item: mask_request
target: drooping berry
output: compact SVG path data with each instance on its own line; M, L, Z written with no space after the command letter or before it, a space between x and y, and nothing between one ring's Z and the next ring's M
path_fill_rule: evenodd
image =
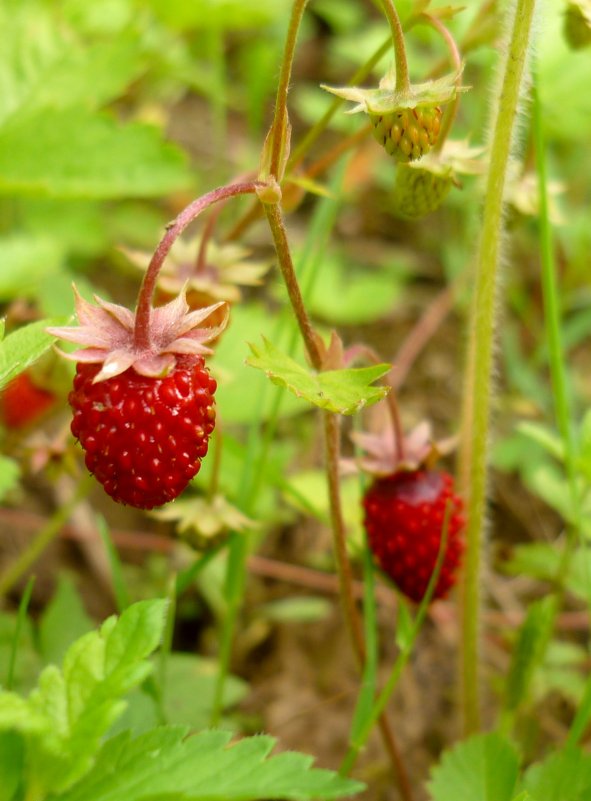
M216 384L200 356L178 358L176 367L163 378L150 378L138 375L132 367L114 378L92 383L100 369L96 365L78 364L73 390L68 399L74 413L70 429L84 449L86 466L115 501L145 509L161 506L177 497L197 473L208 448L208 439L215 425L214 395Z
M436 210L441 204L452 187L453 181L450 171L446 174L427 168L423 168L419 165L415 166L401 164L397 169L395 184L392 199L392 210L395 215L403 219L412 220L419 219Z
M78 363L74 384L68 400L75 414L70 428L84 449L86 466L114 500L144 509L151 509L176 498L198 471L216 421L213 396L217 385L205 365L203 355L213 353L205 345L223 330L227 317L217 327L204 327L201 323L223 306L223 302L190 312L183 292L168 304L150 310L145 337L136 341L136 316L128 309L97 298L95 307L76 293L76 308L80 326L47 329L54 335L85 346L80 350L64 355Z
M462 531L465 522L462 514L463 502L454 492L453 478L442 471L418 469L414 470L401 470L375 480L367 491L364 499L365 523L369 544L380 567L406 596L419 603L424 596L437 561L445 521L447 516L447 540L440 573L432 598L443 598L454 584L463 549Z
M52 392L37 385L26 370L11 380L0 394L0 416L6 427L17 429L24 428L34 423L44 416L56 402L56 395Z
M374 136L379 143L383 145L389 155L393 156L397 161L404 162L416 161L426 154L436 142L441 125L442 109L438 106L424 106L413 108L401 108L389 113L377 114L370 114Z

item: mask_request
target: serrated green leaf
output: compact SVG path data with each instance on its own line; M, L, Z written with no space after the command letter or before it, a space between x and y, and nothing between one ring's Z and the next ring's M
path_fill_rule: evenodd
M370 385L391 370L391 365L383 364L363 368L336 370L317 373L300 365L294 360L282 353L268 340L263 338L263 346L259 347L249 344L252 354L245 362L251 366L263 370L273 383L286 388L294 395L328 411L344 414L353 414L366 406L371 405L384 398L388 391L386 387L374 387Z
M162 797L190 801L246 801L269 798L303 801L310 799L335 799L358 792L364 787L360 783L343 778L332 772L311 768L312 757L291 752L269 757L275 741L267 736L250 737L229 746L230 732L208 731L186 738L187 729L168 727L152 731L133 740L126 733L105 743L94 767L80 783L68 792L58 796L55 801L138 801Z
M2 501L5 496L10 491L17 485L20 475L20 466L18 462L13 459L0 455L0 501Z
M591 796L591 755L584 753L577 748L568 748L551 755L540 764L534 765L527 770L523 782L523 787L534 796L545 801L587 801Z
M549 596L530 605L524 622L521 627L513 650L510 668L506 684L504 704L506 710L514 712L526 698L534 673L544 657L549 639L551 635L557 607L555 596Z
M68 198L107 198L157 196L188 187L190 177L183 154L172 144L163 142L156 128L138 123L122 124L105 114L87 112L80 108L46 109L13 118L0 131L0 193L35 195Z
M13 332L0 343L0 391L13 378L32 364L44 354L52 345L56 341L54 336L48 334L45 330L48 326L63 325L65 321L62 317L38 321L25 326Z
M145 679L152 667L147 658L159 643L164 623L165 600L143 601L130 607L118 618L109 618L98 631L91 632L76 641L67 651L61 671L52 664L43 670L37 687L26 701L13 693L0 693L0 730L13 730L21 733L26 739L27 782L46 793L64 790L88 770L106 732L125 707L122 697Z
M52 662L56 664L61 662L68 647L77 639L90 631L93 627L93 623L86 613L80 597L71 579L64 575L60 575L57 588L51 601L45 609L39 621L39 647L43 658L46 663Z
M458 801L463 798L472 801L512 801L518 776L519 761L517 753L510 741L496 733L477 735L461 743L445 753L439 765L432 771L429 789L433 801Z

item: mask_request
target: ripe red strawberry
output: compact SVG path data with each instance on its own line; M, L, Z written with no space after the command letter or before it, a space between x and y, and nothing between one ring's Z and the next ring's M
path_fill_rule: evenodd
M214 428L215 416L213 396L217 385L205 365L203 354L212 353L204 344L218 336L224 325L208 328L198 326L225 303L190 312L183 293L169 304L153 309L138 323L131 310L98 299L95 307L76 294L76 305L80 326L48 329L52 334L87 347L66 356L78 362L77 371L69 401L74 413L71 429L86 452L85 463L113 500L144 509L151 509L176 498L200 468L200 461L207 451L209 437Z
M85 464L115 501L146 509L152 509L177 497L199 470L208 449L208 439L215 425L214 393L217 386L201 356L180 357L173 370L161 378L150 378L138 375L132 367L116 377L97 383L92 383L100 369L97 365L79 364L69 402L74 412L71 429L86 451Z
M33 382L28 372L22 372L8 383L0 395L0 411L2 419L7 428L13 428L17 429L24 428L36 422L54 405L56 398L54 393L39 386Z
M370 546L381 568L394 582L402 592L415 602L422 600L437 561L446 511L449 505L446 548L433 599L444 597L453 585L463 549L461 534L464 524L462 500L454 493L453 478L445 472L425 469L402 470L377 478L367 491L364 499L365 525Z

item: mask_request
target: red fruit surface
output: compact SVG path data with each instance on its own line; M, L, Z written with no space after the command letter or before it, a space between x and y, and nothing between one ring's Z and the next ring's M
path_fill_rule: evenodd
M55 403L56 397L53 393L38 386L33 382L27 372L23 372L10 381L0 395L0 408L2 419L6 427L20 429L32 424L44 415Z
M406 596L417 603L422 600L436 564L447 507L449 503L449 512L446 549L442 566L432 600L444 597L455 582L455 574L460 562L464 546L461 533L465 524L462 500L454 493L453 478L445 472L423 470L398 471L388 476L375 480L366 493L364 500L366 530L370 546L380 567Z
M152 509L176 498L200 469L201 460L207 453L209 437L215 426L214 394L216 385L201 356L178 357L176 367L163 378L143 377L130 368L116 377L92 384L101 365L79 363L69 401L74 413L71 430L86 452L85 461L87 467L114 500L142 509Z

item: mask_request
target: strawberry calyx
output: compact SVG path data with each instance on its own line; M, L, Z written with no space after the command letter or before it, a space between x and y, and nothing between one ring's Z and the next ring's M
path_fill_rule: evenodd
M154 378L165 376L173 370L179 357L190 355L207 355L213 352L205 344L219 335L225 327L227 320L227 313L220 325L208 327L201 324L218 309L227 305L222 301L195 311L190 311L184 290L171 302L151 310L147 333L138 344L136 333L136 315L126 307L108 302L95 295L96 306L85 300L74 287L76 312L80 325L69 327L51 327L46 330L57 337L85 347L72 353L61 353L65 358L81 363L102 365L93 380L95 384L114 377L132 367L138 375Z

